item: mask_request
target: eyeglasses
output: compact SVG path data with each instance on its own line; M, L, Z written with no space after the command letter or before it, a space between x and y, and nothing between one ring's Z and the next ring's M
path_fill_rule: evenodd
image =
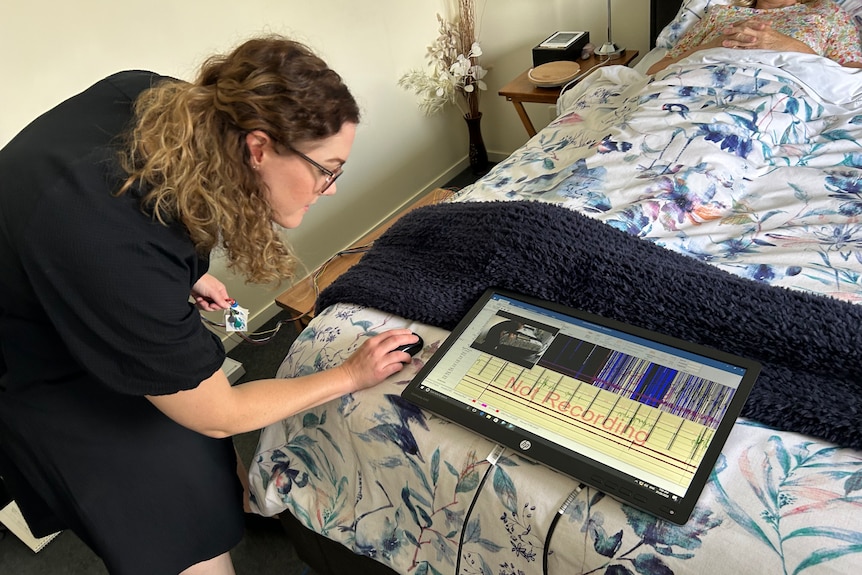
M339 166L335 171L331 171L318 163L306 155L292 147L288 146L291 151L313 166L323 174L325 178L323 186L315 193L322 194L343 174L343 167Z

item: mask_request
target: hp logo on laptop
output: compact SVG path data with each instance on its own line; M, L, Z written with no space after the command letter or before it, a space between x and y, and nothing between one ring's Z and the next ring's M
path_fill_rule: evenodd
M519 445L519 447L524 451L528 451L531 447L531 442L528 440L522 440Z

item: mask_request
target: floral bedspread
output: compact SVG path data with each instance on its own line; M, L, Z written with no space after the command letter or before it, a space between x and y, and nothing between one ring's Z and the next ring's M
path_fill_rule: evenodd
M551 574L854 573L862 556L862 453L739 420L689 523L676 527L586 487L559 516L558 511L578 482L506 451L491 465L492 443L400 400L400 390L444 340L448 332L365 307L337 303L321 313L298 338L282 364L279 375L290 378L337 365L369 336L392 327L409 327L422 336L426 347L403 371L377 387L329 403L264 429L250 475L254 507L265 516L289 511L311 529L406 574L539 575L546 560ZM534 199L562 204L667 247L747 277L858 302L862 299L861 115L854 104L857 76L842 70L813 71L802 69L810 61L776 60L765 66L725 59L716 51L650 78L623 67L609 67L563 95L563 115L476 184L461 192L455 201Z
M447 332L361 307L337 304L313 320L287 355L279 374L287 378L337 365L370 335L394 327L409 327L421 335L427 346L404 371L377 387L325 405L265 429L251 473L254 504L266 516L289 511L311 529L386 564L401 574L417 573L518 575L542 573L545 543L552 518L579 482L505 451L494 467L486 460L495 444L444 420L425 413L399 399L401 389L442 342ZM676 526L624 505L590 488L581 491L561 518L549 541L549 573L664 574L753 573L854 573L862 552L862 453L740 421L734 429L693 516L685 526Z
M477 183L463 190L459 200L537 200L560 204L739 275L779 285L831 295L855 302L862 301L862 144L862 71L846 69L817 56L779 55L758 51L712 50L709 58L689 59L688 64L670 68L653 78L622 66L609 67L563 94L561 116ZM740 53L751 60L771 59L771 65L741 61Z

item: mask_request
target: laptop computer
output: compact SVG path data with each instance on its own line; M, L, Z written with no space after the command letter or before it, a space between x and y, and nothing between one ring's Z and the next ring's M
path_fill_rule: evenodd
M544 464L637 508L678 524L684 524L689 518L761 367L751 360L546 301L493 288L486 291L423 368L402 391L402 397L420 407L467 428L531 460Z

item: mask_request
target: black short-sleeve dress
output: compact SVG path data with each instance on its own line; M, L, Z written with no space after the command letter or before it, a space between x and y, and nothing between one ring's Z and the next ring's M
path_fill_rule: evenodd
M173 573L229 550L241 539L243 527L241 493L232 441L211 439L180 426L157 410L145 397L194 388L221 367L225 352L218 338L205 327L189 299L190 287L207 271L208 261L199 257L181 224L163 225L140 209L138 193L115 194L123 178L116 155L133 115L132 104L139 93L164 78L150 72L128 71L110 76L37 118L0 151L0 468L0 473L36 531L70 527L102 557L111 573L152 575Z

